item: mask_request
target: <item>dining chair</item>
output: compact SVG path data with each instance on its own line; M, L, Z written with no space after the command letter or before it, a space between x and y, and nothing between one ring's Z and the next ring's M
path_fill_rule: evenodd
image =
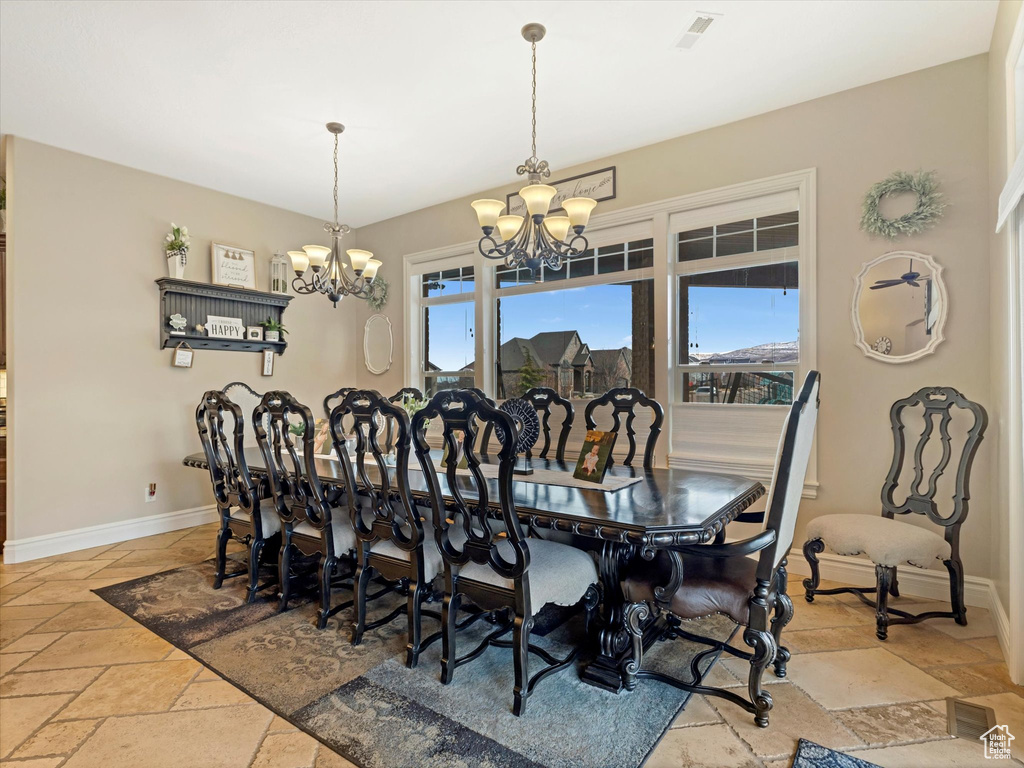
M252 387L245 383L240 381L234 381L222 387L220 391L241 408L243 420L244 424L250 424L253 410L258 406L262 398L262 394L255 391Z
M323 630L330 616L351 605L351 601L331 606L331 582L353 575L355 535L347 517L334 520L331 509L340 502L340 496L329 498L320 481L314 456L315 422L311 410L285 391L272 391L265 394L253 414L252 420L258 444L264 459L273 505L281 521L282 537L278 568L281 587L279 612L287 609L292 583L292 547L308 557L318 557L318 580L320 603L316 625ZM300 420L303 426L299 440L302 451L298 452L289 427Z
M210 471L214 497L220 520L216 543L214 589L219 589L225 579L248 574L247 603L255 602L258 592L270 584L258 585L259 570L267 540L281 531L280 520L271 505L260 505L267 488L252 477L244 453L244 418L242 408L222 391L212 390L205 392L196 411L196 421L200 438ZM236 540L248 549L248 561L246 570L226 574L226 549L230 540ZM225 430L225 413L230 420L229 432Z
M349 513L356 540L357 561L354 582L354 620L351 644L360 645L364 632L389 623L403 613L407 614L408 626L406 664L411 668L416 667L421 649L421 604L436 597L430 585L441 568L441 557L433 538L432 528L422 520L411 495L409 479L410 435L409 417L403 408L373 390L352 390L333 411L330 420L331 434L344 470ZM370 581L379 575L392 584L401 583L407 592L407 604L372 622L367 621L367 592ZM379 439L384 422L395 427L395 466L389 466ZM345 445L342 421L346 416L352 420L356 434L354 466ZM440 621L440 614L427 612Z
M575 409L570 401L558 394L556 390L546 387L535 387L526 391L520 398L530 404L538 414L543 440L542 447L538 455L541 459L547 459L551 448L551 426L552 406L561 407L564 412L559 430L554 458L558 461L564 461L567 441L571 432L575 414ZM480 450L483 455L489 455L489 444L493 428L490 424L484 429L480 443ZM526 457L533 458L533 448L526 450ZM481 394L478 389L471 390Z
M622 425L622 417L625 413L625 429L629 446L628 452L622 462L624 466L631 466L637 451L636 432L633 427L638 408L650 408L652 415L652 420L646 440L644 450L643 469L653 468L655 450L664 419L664 410L660 403L646 396L644 392L636 388L625 387L610 389L604 394L590 401L585 408L585 423L588 430L598 428L594 415L598 408L611 406L613 423L609 431L618 433ZM610 455L609 467L614 459Z
M806 601L813 602L815 595L851 593L876 610L876 637L886 640L889 625L912 624L932 618L953 618L959 626L967 624L964 596L964 571L959 549L961 527L967 517L970 497L969 484L972 465L987 426L986 409L949 387L926 387L892 404L889 415L894 442L893 460L881 490L881 517L853 513L824 515L809 522L803 551L812 575L803 581ZM899 597L897 568L905 563L926 570L940 560L949 572L951 610L913 614L887 606L889 596ZM842 556L864 554L875 564L876 584L875 588L847 587L820 590L819 555L826 547ZM944 529L944 536L924 527L894 519L896 515L920 514ZM923 428L912 451L905 438L912 413L923 417ZM940 480L952 459L956 468L955 484L950 493L939 491ZM903 470L909 459L913 465L912 475L905 478ZM968 429L956 429L957 439L952 436L957 421ZM947 514L940 509L949 501L953 503ZM932 452L931 448L937 436L940 448ZM867 594L875 594L874 601L867 599ZM940 422L936 437L935 422Z
M423 400L424 398L422 391L415 387L404 387L387 399L391 402L401 404L407 396L419 400Z
M775 675L784 678L791 652L781 645L781 632L793 615L793 604L787 593L787 557L792 544L819 407L820 373L811 370L786 417L768 495L764 530L750 539L727 543L674 546L657 554L653 561L634 568L622 585L627 604L623 615L632 644L632 657L626 664L625 684L628 689L636 688L637 678L651 678L687 691L724 698L754 714L757 726L768 727L772 696L761 684L765 667L774 663ZM644 647L652 644L650 636L645 644L644 632L653 628L657 634L653 641L679 638L711 646L691 657L688 682L654 670L642 670ZM731 690L702 685L709 668L699 669L704 660L724 652L750 661L746 699ZM744 629L743 641L752 651L736 650L728 642L700 636L683 628L683 623L716 614L724 614ZM667 614L663 630L653 620L655 613ZM760 552L755 560L747 556Z
M330 418L334 407L342 401L347 394L355 389L355 387L343 387L326 396L323 401L323 408L326 418Z
M525 537L513 498L513 472L516 461L516 433L513 418L469 390L440 391L412 420L412 442L429 490L434 537L441 554L443 578L441 682L449 685L456 668L477 658L491 646L513 649L514 669L514 715L523 715L528 699L541 679L573 663L578 649L559 659L529 641L536 613L547 604L584 607L587 631L599 598L597 569L591 554L564 544ZM475 445L479 430L487 425L492 425L501 446L498 455L497 499L493 499ZM498 624L474 650L460 657L455 656L457 632L485 617ZM427 420L439 419L447 452L441 467L436 468L426 438ZM549 665L530 678L528 653L539 655ZM465 608L474 614L460 624L456 619L464 597L473 604ZM468 475L458 475L460 442L467 462ZM500 527L491 515L491 506L496 501L501 512ZM438 468L442 474L451 500L444 498ZM512 631L512 642L500 639Z

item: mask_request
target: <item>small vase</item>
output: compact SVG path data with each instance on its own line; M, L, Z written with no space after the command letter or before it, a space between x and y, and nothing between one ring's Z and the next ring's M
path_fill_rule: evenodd
M183 248L181 249L166 251L169 276L181 280L184 276L185 267L187 263L188 250Z
M265 330L264 337L265 341L276 342L280 340L280 335L279 331Z

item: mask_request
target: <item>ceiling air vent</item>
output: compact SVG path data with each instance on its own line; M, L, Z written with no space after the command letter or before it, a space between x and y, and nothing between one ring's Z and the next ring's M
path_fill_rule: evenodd
M692 49L707 31L715 20L721 18L722 14L716 13L702 12L698 11L693 18L687 30L679 39L675 44L675 48L686 50Z

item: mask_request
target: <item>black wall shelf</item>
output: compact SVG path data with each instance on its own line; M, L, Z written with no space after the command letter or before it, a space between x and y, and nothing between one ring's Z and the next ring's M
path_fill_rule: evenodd
M195 349L255 352L271 349L282 355L288 344L284 341L277 342L242 339L224 339L198 335L193 330L197 323L206 324L209 315L241 318L244 326L255 326L268 317L280 323L292 296L210 284L165 277L155 280L160 289L160 332L161 348L173 348L183 341ZM167 318L176 313L184 316L188 323L186 336L171 335Z

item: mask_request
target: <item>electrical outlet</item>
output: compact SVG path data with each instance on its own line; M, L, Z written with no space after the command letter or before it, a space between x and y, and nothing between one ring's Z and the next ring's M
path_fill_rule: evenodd
M155 501L156 495L156 483L152 483L145 487L144 494L145 503L149 503Z

